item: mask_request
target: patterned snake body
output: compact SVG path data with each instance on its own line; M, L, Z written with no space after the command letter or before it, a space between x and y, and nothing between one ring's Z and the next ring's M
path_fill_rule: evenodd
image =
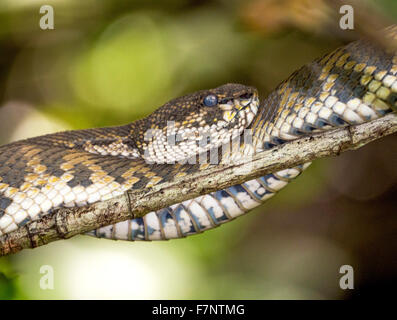
M131 189L147 188L176 175L185 175L194 170L200 169L201 165L183 166L179 163L172 165L166 163L178 161L188 161L193 157L241 136L245 128L251 129L253 140L251 145L240 143L241 149L260 151L312 133L373 120L395 110L397 106L397 56L395 51L384 50L369 42L360 40L338 49L296 71L264 100L259 108L256 90L242 85L228 84L215 89L202 91L170 101L147 118L125 126L64 132L25 140L0 147L0 235L8 233L44 215L61 206L79 206L108 199ZM247 212L272 196L302 172L309 164L284 170L150 213L144 216L97 229L88 234L106 238L130 240L159 240L183 237L213 228ZM397 40L397 27L389 27L385 33L391 42ZM220 161L226 161L234 156L232 152L222 154Z

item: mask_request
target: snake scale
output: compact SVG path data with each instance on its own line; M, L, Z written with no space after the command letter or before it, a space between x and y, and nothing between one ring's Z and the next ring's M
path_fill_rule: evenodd
M381 117L397 109L397 55L395 51L382 48L365 40L358 40L340 48L304 66L295 72L259 104L258 94L255 88L237 84L227 84L214 89L204 90L172 100L144 119L122 126L61 132L14 142L0 147L0 236L15 230L45 215L53 213L54 208L80 206L112 198L132 189L147 188L176 176L187 175L195 170L204 170L205 165L181 165L191 158L222 146L229 141L240 139L245 129L251 129L252 143L239 142L240 151L250 148L259 151L268 149L305 135L338 127L358 124ZM283 170L149 213L144 216L93 230L88 235L106 238L129 240L162 240L183 237L210 229L242 215L271 197L301 173L310 164L304 164L293 168ZM397 40L397 26L391 26L384 31L385 36L392 42ZM220 155L222 162L234 156L232 150Z

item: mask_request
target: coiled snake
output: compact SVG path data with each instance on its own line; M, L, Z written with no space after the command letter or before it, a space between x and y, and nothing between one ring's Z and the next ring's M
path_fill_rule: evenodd
M201 91L172 100L144 119L122 126L62 132L19 141L0 147L0 236L6 234L43 216L62 206L68 207L81 206L117 196L128 190L149 187L176 175L186 175L202 166L180 166L179 163L240 138L246 128L251 130L253 140L251 145L239 141L240 149L252 148L257 151L264 150L311 133L373 120L395 110L397 106L397 56L395 51L383 49L367 41L359 40L338 49L303 67L278 86L259 106L257 89L237 84L227 84L214 89ZM310 164L304 164L294 168L283 170L159 210L138 218L93 230L89 234L99 237L129 240L159 240L183 237L213 228L247 212L272 196L300 174ZM397 40L397 27L393 26L384 31L391 42ZM225 161L233 156L233 150L220 155L220 161Z

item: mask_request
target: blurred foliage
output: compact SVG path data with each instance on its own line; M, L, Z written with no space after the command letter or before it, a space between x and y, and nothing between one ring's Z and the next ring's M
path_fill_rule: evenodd
M286 0L216 1L156 0L93 0L79 1L1 0L0 5L0 117L3 121L0 131L0 142L4 143L25 137L59 130L124 124L145 116L170 99L186 93L230 82L238 82L255 86L263 96L269 93L277 84L302 65L357 36L353 33L340 33L333 8L326 5L326 1ZM132 243L107 241L80 236L0 259L0 299L132 298L137 299L156 298L207 299L344 298L357 295L338 289L339 267L344 264L353 264L361 287L360 294L372 294L364 290L385 283L396 277L392 236L397 221L391 214L395 212L396 152L394 138L390 137L358 151L336 159L317 161L305 174L275 197L248 215L203 235L161 243ZM368 1L380 11L374 17L384 22L397 17L396 1ZM39 7L44 4L53 5L55 13L55 30L42 31L39 27ZM39 285L41 265L52 265L55 272L55 290L41 290Z

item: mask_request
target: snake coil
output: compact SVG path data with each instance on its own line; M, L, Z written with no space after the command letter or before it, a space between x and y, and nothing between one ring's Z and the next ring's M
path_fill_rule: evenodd
M149 188L176 175L184 175L203 168L199 165L185 166L170 163L187 161L198 155L221 147L224 143L240 138L246 128L252 131L252 145L240 142L239 149L260 151L315 132L371 121L397 109L397 56L395 51L381 48L367 41L359 40L338 49L304 66L279 85L259 106L257 89L239 84L227 84L214 89L200 91L170 101L144 119L122 126L62 132L19 141L0 147L0 236L17 229L52 212L55 208L81 206L115 197L131 189ZM121 222L91 231L89 235L112 239L135 240L162 240L183 237L210 229L242 215L271 197L307 168L308 164L303 164L294 168L283 170L149 213L143 217ZM390 42L397 40L397 27L393 26L384 31ZM220 162L233 157L233 152L221 154Z

